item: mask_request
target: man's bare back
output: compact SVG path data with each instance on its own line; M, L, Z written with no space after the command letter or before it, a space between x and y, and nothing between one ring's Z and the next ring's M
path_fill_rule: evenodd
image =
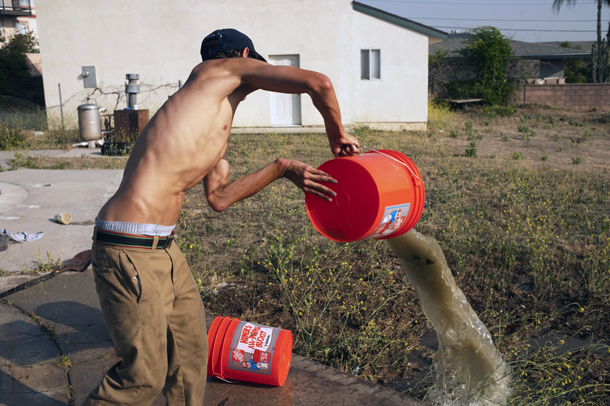
M340 113L332 85L325 75L292 67L275 66L247 57L249 48L245 48L242 57L206 61L195 67L186 83L154 116L137 139L125 169L122 182L117 192L100 211L97 220L153 224L170 226L176 223L180 214L185 192L202 180L210 206L216 210L223 210L235 202L251 196L279 177L286 177L303 190L329 199L335 194L320 182L336 182L330 176L298 161L279 159L262 169L229 183L229 165L225 155L233 118L239 103L249 94L258 89L287 93L308 93L324 118L332 152L336 157L358 153L358 141L344 130L340 120Z
M327 174L299 161L279 158L260 169L232 181L226 153L233 118L240 101L257 89L288 93L307 93L324 119L332 153L337 156L358 154L358 141L344 131L336 97L329 79L321 74L292 67L270 65L254 49L253 43L245 34L233 29L221 29L203 38L201 55L204 62L195 67L186 83L155 115L138 138L127 163L119 189L98 214L92 247L92 265L101 308L109 332L121 361L107 370L100 383L85 400L85 406L151 404L161 391L171 405L200 406L204 399L208 354L205 313L198 288L187 263L171 234L180 214L185 192L202 180L208 203L212 209L220 211L256 193L280 177L287 178L303 191L330 200L336 194L324 184L337 182Z

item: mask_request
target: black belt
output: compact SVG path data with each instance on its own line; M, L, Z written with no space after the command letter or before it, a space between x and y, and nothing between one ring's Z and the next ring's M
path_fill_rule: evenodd
M152 249L154 242L154 236L137 235L117 232L100 229L97 229L95 237L96 242L108 245L137 248ZM174 238L173 230L169 236L159 237L158 238L156 249L164 249L169 248Z

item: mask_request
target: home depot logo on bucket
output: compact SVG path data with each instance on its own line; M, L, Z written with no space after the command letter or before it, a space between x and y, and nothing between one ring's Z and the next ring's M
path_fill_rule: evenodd
M208 332L209 351L208 364L208 376L213 376L225 380L237 380L279 386L284 384L289 371L293 344L293 337L291 331L278 328L255 324L234 318L218 316L213 322Z
M322 164L318 169L327 173L337 180L338 184L324 184L338 195L330 202L312 194L307 193L305 199L308 216L315 228L324 236L337 242L351 242L370 238L383 239L396 237L409 231L419 220L423 211L425 196L424 186L420 172L412 161L402 153L390 150L373 151L360 155L336 158Z

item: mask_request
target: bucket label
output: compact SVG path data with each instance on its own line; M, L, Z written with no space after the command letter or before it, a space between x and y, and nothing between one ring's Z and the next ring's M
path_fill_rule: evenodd
M241 321L234 334L232 342L229 364L229 368L231 369L269 375L271 372L271 360L276 340L281 329Z
M410 209L410 203L406 203L404 204L390 206L386 206L381 222L367 239L372 238L377 238L389 236L399 229L403 224L407 217Z

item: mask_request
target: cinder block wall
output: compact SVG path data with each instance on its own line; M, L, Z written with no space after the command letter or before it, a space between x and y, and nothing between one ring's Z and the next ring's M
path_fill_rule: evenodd
M548 85L522 84L517 97L519 103L526 104L537 104L576 110L606 109L610 109L610 83L605 83L601 84L564 84Z

